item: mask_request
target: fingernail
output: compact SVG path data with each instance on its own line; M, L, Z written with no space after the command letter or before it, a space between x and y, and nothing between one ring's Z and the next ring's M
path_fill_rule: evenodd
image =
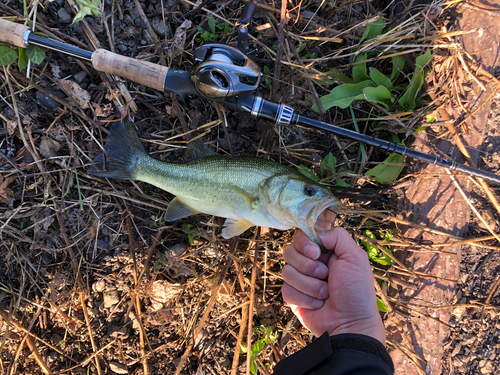
M319 249L315 246L309 246L311 245L304 247L304 254L308 257L312 259L317 259L319 256Z
M325 265L321 265L317 267L316 268L314 272L314 277L319 279L323 279L326 278L328 271L328 270Z
M328 298L328 290L326 285L325 285L320 289L319 294L320 298L324 299Z
M320 308L324 305L324 301L316 299L314 299L312 303L313 310L314 309L318 309Z

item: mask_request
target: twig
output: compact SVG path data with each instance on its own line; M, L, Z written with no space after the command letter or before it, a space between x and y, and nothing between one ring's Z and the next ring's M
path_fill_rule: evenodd
M248 315L249 309L248 304L251 302L247 300L241 308L241 322L238 336L234 351L231 372L232 375L236 375L239 362L241 343L242 343L244 334L248 319Z
M145 348L145 342L146 340L151 352L153 352L146 334L142 323L140 297L136 290L135 292L134 290L133 297L136 316L136 319L139 324L140 328L139 333L141 352L143 360L143 366L144 374L147 375L149 374L149 368ZM135 242L133 234L131 214L130 210L126 208L125 213L126 217L125 218L127 230L129 238L129 245L130 253L133 263L133 275L134 279L135 289L138 289L139 286L138 281L137 268L137 264L135 254Z

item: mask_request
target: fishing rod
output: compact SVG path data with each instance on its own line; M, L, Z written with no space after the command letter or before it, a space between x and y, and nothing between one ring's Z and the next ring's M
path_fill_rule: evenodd
M197 96L222 103L236 110L248 113L255 119L264 119L272 122L278 126L301 125L323 130L395 153L440 166L450 170L456 170L474 176L500 183L500 176L442 158L413 150L403 146L320 121L296 114L291 106L266 100L255 94L262 76L260 68L247 54L232 46L218 43L211 43L200 46L194 52L196 64L190 72L179 70L124 56L102 49L98 49L92 52L33 33L27 26L0 19L0 41L22 48L35 45L78 58L89 61L96 70L116 75L151 88L165 92L173 92L186 102L190 96ZM248 25L256 9L256 3L250 0L243 9L238 24L239 45L243 45L244 50L248 53Z

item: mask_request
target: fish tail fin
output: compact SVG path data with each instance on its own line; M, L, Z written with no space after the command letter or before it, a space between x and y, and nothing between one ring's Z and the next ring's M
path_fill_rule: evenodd
M147 156L145 149L140 141L132 124L126 120L122 120L113 123L110 129L103 152L94 159L93 164L88 170L88 174L103 178L124 179L134 179L134 175L138 158L143 155Z

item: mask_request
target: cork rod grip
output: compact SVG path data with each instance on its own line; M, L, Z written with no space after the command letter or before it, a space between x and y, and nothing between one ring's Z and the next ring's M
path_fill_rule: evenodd
M14 46L25 48L27 47L23 41L23 37L26 31L29 31L29 27L2 19L0 17L0 41L1 41Z
M169 68L156 64L122 56L103 49L99 49L94 52L92 60L92 65L97 70L113 74L157 90L164 91L164 85L166 76Z

